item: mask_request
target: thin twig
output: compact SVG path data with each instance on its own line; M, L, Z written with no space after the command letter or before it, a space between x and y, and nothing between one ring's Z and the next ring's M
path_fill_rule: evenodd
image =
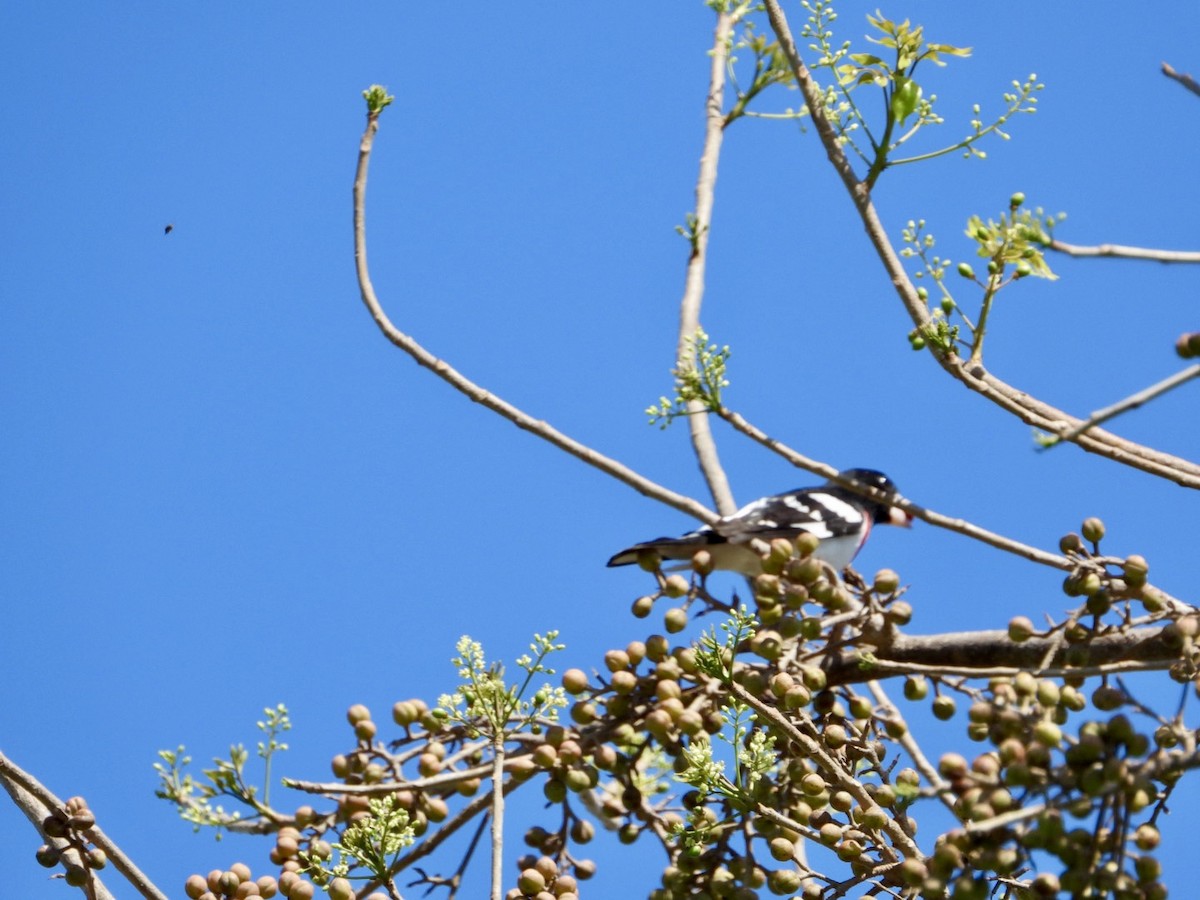
M370 152L379 123L379 113L371 113L361 140L353 191L355 259L357 276L363 301L380 330L389 341L470 399L497 413L517 426L545 440L575 457L628 485L644 495L660 501L703 522L711 524L719 517L698 501L667 489L614 460L562 433L544 421L538 420L465 377L443 360L433 355L414 339L396 327L383 310L370 280L367 259L365 215L365 199Z
M925 301L920 298L872 203L868 186L858 179L838 140L837 134L825 114L821 92L798 52L786 18L777 0L763 0L773 30L811 113L814 126L830 161L846 188L865 227L869 238L910 318L919 328L927 325L931 317ZM994 377L980 364L967 365L956 355L934 353L934 357L944 369L961 383L1032 426L1054 434L1063 434L1079 424L1079 419L1053 407ZM1073 442L1085 450L1191 488L1200 488L1200 465L1127 440L1100 429L1092 429L1076 437Z
M730 35L737 18L729 12L719 11L710 59L710 79L706 102L705 136L695 191L696 202L691 236L692 250L687 266L684 292L680 306L680 323L676 354L676 370L695 366L699 349L694 342L700 323L700 310L704 292L708 242L713 210L718 165L725 123L723 96ZM726 475L719 459L707 410L700 400L692 400L687 404L689 429L694 452L717 510L724 516L736 511L736 504Z
M1075 257L1101 257L1146 260L1164 263L1200 263L1200 251L1177 251L1136 247L1107 243L1094 246L1075 245L1053 239L1049 245L1050 249Z
M1064 435L1056 435L1053 440L1048 440L1040 449L1048 449L1064 441L1072 441L1085 431L1122 413L1137 408L1150 400L1175 388L1200 375L1200 364L1195 364L1110 406L1095 412L1084 422Z
M372 784L347 784L339 782L327 783L303 781L289 778L281 779L285 787L312 794L382 796L391 794L398 790L432 791L456 785L478 778L495 775L494 762L488 762L466 769L456 770L425 778ZM513 769L521 766L529 757L528 753L519 755L506 754L501 761L501 768Z
M844 790L851 794L858 803L866 809L875 804L874 800L866 791L861 783L837 760L829 754L822 742L800 728L777 709L748 691L738 682L731 680L725 686L731 695L754 710L762 720L767 721L802 748L803 756L811 760L822 769ZM894 861L895 850L899 850L905 857L923 859L920 849L895 819L890 818L880 830L886 833L891 840L895 848L880 844L881 852L893 858L884 861Z
M1180 73L1167 63L1163 61L1161 68L1163 74L1179 83L1194 94L1200 95L1200 84L1191 75L1184 73Z
M910 729L906 727L897 741L909 755L918 771L935 790L937 795L950 811L956 815L953 802L946 794L945 789L949 786L938 770L927 758ZM897 707L892 702L877 679L873 679L867 682L868 689L872 694L876 702L887 714L889 718L903 722L904 718Z

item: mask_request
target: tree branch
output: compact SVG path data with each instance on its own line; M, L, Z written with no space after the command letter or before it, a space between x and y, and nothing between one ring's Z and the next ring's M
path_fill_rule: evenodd
M777 0L764 0L771 26L787 59L812 116L813 123L830 161L848 191L876 251L912 321L920 328L929 322L930 315L888 237L871 200L869 187L857 178L824 111L820 90L800 56L785 16ZM945 370L965 386L990 400L1032 426L1060 436L1081 424L1079 419L1040 401L987 373L982 364L967 365L955 355L933 353L934 357ZM1073 443L1088 451L1191 488L1200 488L1200 465L1135 443L1099 429L1090 429L1073 438Z
M1052 240L1049 247L1053 250L1075 257L1101 257L1146 260L1167 263L1200 263L1200 251L1175 251L1127 246L1107 243L1094 246L1083 246L1070 244L1057 240Z
M1172 66L1165 62L1162 62L1161 67L1163 74L1179 83L1188 90L1197 95L1200 95L1200 84L1191 75L1177 72Z
M680 321L676 355L676 369L695 366L698 349L693 342L700 325L700 310L704 291L707 253L719 159L725 123L723 96L730 35L737 17L723 10L718 14L710 60L710 78L706 102L705 136L695 191L696 202L691 237L692 251L687 264L684 293L680 305ZM718 511L724 516L736 511L736 504L726 475L720 463L707 410L700 400L692 400L687 404L689 429L694 452Z
M802 748L805 757L810 759L828 774L844 790L850 793L865 810L874 804L874 800L850 771L829 753L818 735L811 734L799 727L775 707L750 692L735 680L731 680L723 686L737 699L754 710L762 720L769 722ZM921 859L925 856L910 836L906 834L896 819L889 817L880 830L887 834L895 848L908 858ZM794 714L804 719L807 713L799 709ZM882 850L890 850L885 845L881 845Z
M1056 646L1054 637L1030 639L1019 643L1011 640L1006 631L996 630L917 636L895 633L868 655L858 652L834 654L827 658L826 674L829 685L863 683L878 678L913 673L956 675L973 678L1010 677L1024 670L1045 676L1110 674L1117 671L1149 671L1166 669L1180 660L1180 650L1164 639L1163 628L1144 627L1095 636L1085 643ZM1072 665L1066 665L1065 658L1068 651L1072 654ZM1042 665L1048 655L1051 662Z
M362 299L380 330L389 341L470 399L497 413L517 426L547 441L560 449L624 483L644 495L660 501L703 522L711 524L719 517L695 500L664 488L619 462L567 436L544 421L538 420L483 388L428 351L415 340L394 325L382 308L369 277L366 246L365 199L370 154L374 138L379 126L379 112L371 112L361 141L353 191L355 256L356 270Z
M65 808L65 803L38 781L0 752L0 783L43 838L42 822L52 810ZM98 825L92 825L87 831L87 836L92 844L106 853L113 866L140 895L148 900L167 900L166 895L162 893L123 851L120 847L107 836ZM91 875L97 897L112 900L113 896L93 871Z
M1125 412L1139 407L1150 400L1175 388L1200 375L1200 364L1196 364L1093 414L1086 421L1065 435L1056 435L1054 440L1046 442L1041 449L1048 449L1063 441L1071 441L1084 431Z

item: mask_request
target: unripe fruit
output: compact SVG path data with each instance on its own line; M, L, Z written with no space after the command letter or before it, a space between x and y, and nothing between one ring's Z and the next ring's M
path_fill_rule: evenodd
M580 725L587 725L592 723L598 718L598 712L595 704L585 701L574 703L570 710L570 715L573 722Z
M771 840L769 844L769 850L771 857L778 861L786 861L794 858L795 850L795 846L793 842L783 837L778 837Z
M673 599L677 599L684 596L688 593L689 585L687 579L677 573L666 578L662 591L666 596Z
M894 571L890 569L882 569L877 572L874 578L873 588L877 593L884 594L889 594L893 593L898 589L900 581L900 576Z
M767 883L769 890L775 895L790 895L799 889L801 882L801 873L795 869L773 870L768 876Z
M642 549L637 552L636 562L640 569L649 572L653 572L658 570L661 565L662 560L660 555L657 551L650 549Z
M967 760L958 753L946 753L939 759L938 771L944 777L951 780L955 780L965 777L969 771Z
M1081 531L1084 539L1094 544L1099 542L1105 536L1105 527L1101 519L1094 517L1090 517L1083 522Z
M1059 746L1062 740L1062 731L1056 724L1046 721L1041 721L1034 727L1033 736L1035 741L1046 747L1055 747Z
M1143 556L1137 555L1130 555L1124 562L1123 567L1125 580L1130 586L1139 587L1145 584L1147 573L1148 575L1148 564Z
M809 796L815 796L819 795L825 791L827 786L823 778L818 773L810 773L801 779L800 786L803 792Z
M1192 333L1184 333L1178 339L1175 346L1177 354L1182 358L1192 358L1200 355L1200 332L1194 332Z
M647 647L643 642L634 640L630 642L627 646L625 651L628 657L631 666L636 666L645 658L647 651Z
M967 279L973 279L976 277L972 266L965 262L958 263L957 270L959 275Z
M1023 192L1014 192L1010 198L1010 207L1015 210L1021 206L1025 201L1025 196Z
M688 621L688 616L687 611L681 608L673 608L668 610L664 617L664 629L669 633L677 633L686 628Z
M538 893L545 889L546 885L546 880L544 875L535 868L527 868L522 871L519 876L517 882L518 887L525 895L533 895Z
M73 864L65 864L65 881L69 886L76 887L83 887L88 883L89 877L88 870L84 866L72 863Z
M1143 851L1149 851L1155 849L1158 845L1161 839L1161 835L1158 829L1153 825L1147 823L1140 826L1135 832L1134 839L1136 846Z
M1061 552L1067 555L1080 553L1084 549L1081 536L1075 533L1069 533L1061 538L1059 542L1059 547Z
M905 680L903 690L905 698L911 701L916 701L923 700L928 694L929 686L927 681L924 676L916 675L910 675Z
M932 711L934 716L940 720L944 721L952 718L956 710L956 701L951 697L946 695L942 695L935 698L932 705Z
M1030 618L1023 616L1015 616L1008 624L1008 638L1015 643L1019 643L1029 639L1035 633L1035 627Z
M588 678L585 672L577 668L573 668L564 672L562 678L562 683L565 690L572 695L579 694L588 689Z
M613 689L618 695L625 695L630 693L636 688L639 681L638 676L634 673L630 671L621 671L613 674L610 682Z

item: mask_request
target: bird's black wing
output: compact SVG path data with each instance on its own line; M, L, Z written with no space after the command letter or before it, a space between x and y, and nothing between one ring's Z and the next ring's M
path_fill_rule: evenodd
M793 538L806 531L822 539L859 533L867 523L867 517L861 504L850 493L838 487L803 489L765 498L753 502L715 524L712 529L728 541L741 542L756 538L767 540L777 537Z

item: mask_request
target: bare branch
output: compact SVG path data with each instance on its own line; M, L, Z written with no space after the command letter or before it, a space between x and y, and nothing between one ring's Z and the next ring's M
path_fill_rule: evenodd
M1041 449L1048 449L1064 441L1072 441L1084 431L1125 412L1139 407L1145 403L1175 388L1200 375L1200 364L1195 364L1106 408L1093 413L1086 422L1064 435L1059 435L1045 443Z
M379 112L368 113L367 126L362 137L353 191L355 256L356 268L362 299L385 337L421 365L433 372L470 399L497 413L517 426L545 440L575 457L628 485L644 495L660 501L705 523L712 523L719 517L697 501L661 486L619 462L569 437L542 420L538 420L483 388L431 353L410 336L396 328L382 308L370 280L367 259L365 215L365 199L370 152L379 123Z
M1165 62L1162 62L1161 67L1163 74L1179 83L1194 94L1200 95L1200 84L1191 75L1177 72L1172 66Z
M832 655L826 659L826 672L829 685L869 682L874 679L912 673L955 675L974 678L1011 677L1022 671L1031 671L1044 676L1111 674L1115 672L1164 670L1179 661L1181 650L1164 639L1162 627L1144 627L1094 636L1086 643L1059 647L1050 654L1050 663L1043 667L1043 659L1054 646L1054 638L1034 638L1018 643L1011 640L1006 631L997 630L916 636L894 633L867 657L858 651ZM1073 655L1070 667L1064 662L1068 649Z
M863 222L869 238L914 324L921 328L929 322L930 315L888 237L871 200L869 187L857 178L830 122L824 114L820 90L800 56L785 16L777 0L764 0L769 19L810 111L815 128L831 163L841 178ZM1066 434L1081 423L1079 419L1038 400L1027 393L1011 386L991 375L978 363L967 364L957 356L934 353L934 357L945 370L965 386L990 400L1032 426L1057 435ZM1090 429L1073 438L1073 443L1088 451L1191 488L1200 488L1200 465L1127 440L1100 429Z
M718 165L725 123L723 96L730 38L737 17L722 10L718 13L711 54L710 79L706 102L705 136L695 191L696 202L691 230L692 251L687 266L684 292L680 306L680 322L676 358L676 368L695 366L698 349L692 342L700 326L700 309L704 291L708 241L711 222ZM736 504L712 436L710 420L702 401L693 400L688 403L688 422L693 449L718 511L724 516L736 511Z
M1175 251L1127 246L1107 243L1094 246L1083 246L1070 244L1057 240L1052 240L1049 247L1053 250L1075 257L1101 257L1146 260L1167 263L1200 263L1200 251Z

